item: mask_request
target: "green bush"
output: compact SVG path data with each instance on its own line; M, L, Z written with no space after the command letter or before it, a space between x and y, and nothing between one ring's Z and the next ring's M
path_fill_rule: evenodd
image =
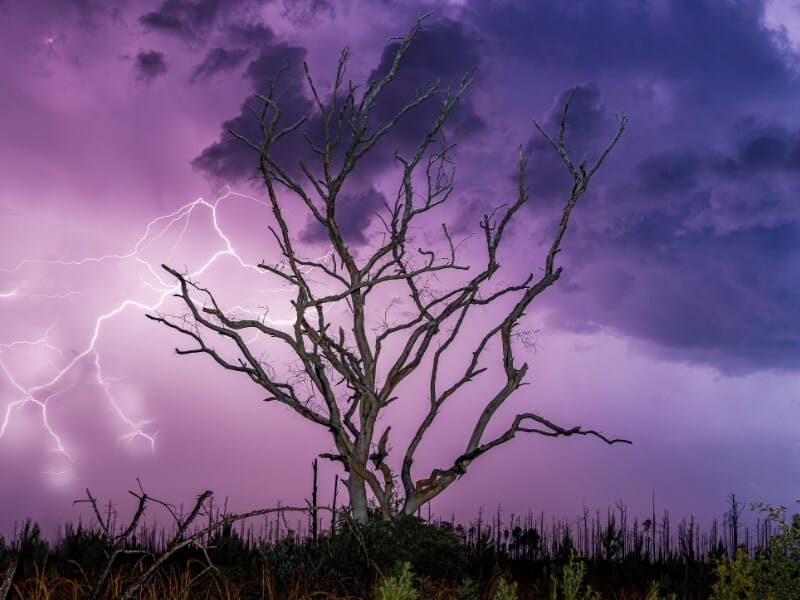
M660 586L659 582L655 581L651 581L651 585L644 600L662 600L662 596L660 594ZM672 593L670 597L667 599L664 597L666 600L676 600L676 594Z
M581 598L584 600L595 600L600 598L599 592L593 592L591 586L587 586L582 597L580 591L586 571L586 564L581 560L576 560L576 555L574 549L570 549L569 560L567 564L563 566L561 573L560 586L565 600L577 600ZM559 580L553 575L551 575L551 600L556 600L558 596Z
M325 536L320 541L320 549L332 570L330 575L347 578L353 578L365 581L374 576L375 568L382 572L388 571L396 563L408 562L418 576L453 581L461 581L467 573L469 562L466 551L449 525L441 526L431 525L414 516L401 516L389 521L378 518L372 519L363 527L351 522L343 525L334 533Z
M385 577L381 579L376 587L374 598L377 600L418 600L418 593L413 586L413 577L410 563L406 561L400 564L396 574Z
M517 600L518 597L517 592L517 582L508 582L504 577L498 578L497 586L492 595L492 600Z
M733 559L726 558L718 563L714 571L718 580L713 584L710 600L756 600L756 589L753 577L753 561L746 555L744 548L739 547Z
M467 577L459 584L455 591L456 600L474 600L479 597L480 586L479 582L469 577Z
M775 508L758 502L753 508L767 513L767 519L778 524L779 534L771 536L767 550L761 548L754 559L749 558L743 548L738 548L733 559L725 557L718 561L714 571L717 581L713 584L711 600L800 600L800 515L794 515L791 525L785 522L785 505Z
M773 597L777 600L800 600L800 514L793 515L791 524L786 523L785 517L786 507L782 505L776 508L759 503L752 505L754 509L767 513L767 519L777 524L779 533L770 537L767 552L761 550L756 556L753 569L756 591L762 598Z

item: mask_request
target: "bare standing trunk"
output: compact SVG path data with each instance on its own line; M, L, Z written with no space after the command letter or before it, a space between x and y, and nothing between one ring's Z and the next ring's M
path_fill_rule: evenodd
M368 506L366 486L365 480L351 472L347 481L352 518L358 523L365 524L368 519Z

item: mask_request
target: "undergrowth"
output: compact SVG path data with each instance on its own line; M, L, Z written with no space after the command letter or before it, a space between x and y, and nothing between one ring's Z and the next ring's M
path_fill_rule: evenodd
M755 505L778 530L751 556L741 547L734 552L718 546L706 558L678 552L654 560L641 543L627 548L609 543L593 556L578 551L569 529L550 537L494 527L458 528L449 523L429 523L417 517L404 517L391 521L374 518L362 527L343 517L315 539L290 533L259 544L244 538L230 524L218 529L201 544L176 551L138 590L136 599L281 600L606 600L800 600L800 514L786 522L786 508ZM159 559L161 551L153 543L155 535L143 533L120 553L102 587L97 587L98 578L108 560L111 547L108 536L96 530L67 525L55 545L44 539L37 524L26 521L10 544L0 536L0 600L49 600L95 598L99 600L115 600ZM623 531L609 520L603 533L606 540L619 540ZM537 544L535 548L515 545L529 539Z

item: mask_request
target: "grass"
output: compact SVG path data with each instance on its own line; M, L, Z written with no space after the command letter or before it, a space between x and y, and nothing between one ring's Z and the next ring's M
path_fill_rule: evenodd
M309 522L306 534L287 525L284 509L264 509L264 524L259 532L224 513L207 511L209 527L188 527L192 519L175 515L175 531L156 531L143 526L113 529L111 513L90 528L65 524L53 543L42 538L38 525L26 520L9 542L0 536L0 600L118 599L125 598L169 600L175 599L350 600L366 598L381 600L677 600L800 600L800 514L787 523L785 507L754 506L761 514L754 541L745 527L744 544L732 545L738 538L738 509L734 500L720 532L714 522L709 534L701 534L694 519L682 521L672 536L667 512L661 521L629 522L623 505L609 511L604 522L587 514L572 523L545 521L544 516L512 516L504 524L499 513L487 521L482 513L467 526L408 517L389 523L376 518L363 528L354 524L341 510L327 531Z

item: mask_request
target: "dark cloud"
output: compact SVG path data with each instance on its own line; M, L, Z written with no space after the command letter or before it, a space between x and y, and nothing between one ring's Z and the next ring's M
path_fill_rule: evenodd
M682 225L675 232L698 231L721 234L761 227L775 227L787 223L800 222L800 206L796 200L800 185L800 133L776 124L764 125L760 120L748 117L735 122L728 137L734 140L729 150L725 151L699 146L659 151L645 157L634 167L633 178L639 190L651 198L659 198L683 216Z
M703 102L724 97L732 90L744 90L753 95L767 95L785 87L790 74L785 62L785 49L762 25L763 2L756 0L721 2L714 0L675 0L671 2L599 0L565 3L542 0L515 1L502 3L471 0L468 14L486 33L494 36L501 49L541 68L568 69L573 77L640 76L688 83L683 90L697 101L699 92L705 94Z
M648 193L657 194L687 192L695 188L698 182L698 177L705 162L690 149L686 148L679 149L667 150L650 155L639 162L635 169L635 174L643 187Z
M21 7L26 17L38 23L41 28L48 29L55 34L54 37L65 38L65 32L76 25L79 30L94 31L108 26L120 17L121 13L120 3L107 2L103 0L62 0L58 2L28 2L24 1L10 2L0 0L0 10L8 16L13 18L13 14L5 9L15 9ZM52 29L50 25L58 25L58 29Z
M735 185L721 181L715 183L702 204L696 204L683 223L683 228L679 231L696 231L714 234L725 234L736 231L744 231L756 228L771 228L793 223L800 223L800 206L798 206L797 197L800 186L797 181L784 181L768 176L756 176L747 181L739 182Z
M642 79L672 82L661 102L648 101L648 108L638 114L590 188L590 194L574 214L558 260L566 269L559 283L541 299L553 325L580 332L609 329L638 341L636 346L662 358L711 365L728 374L744 374L763 369L800 369L800 250L800 132L760 116L741 117L767 90L778 95L795 84L771 35L761 28L760 3L677 2L625 10L611 2L583 3L578 7L536 2L508 3L485 10L487 28L499 27L498 15L515 13L501 24L506 35L496 43L513 46L531 62L576 74L590 73L620 89L637 89ZM546 230L569 188L570 177L548 143L535 134L527 145L532 203ZM597 88L583 95L584 107L568 114L566 139L573 158L594 144L604 145L612 134ZM565 97L561 94L544 120L551 135L558 131L558 109ZM585 152L591 161L599 148ZM655 29L656 22L664 23L663 32Z
M575 213L558 259L566 269L560 282L541 299L553 324L575 332L609 329L639 341L642 348L666 358L711 365L729 374L771 368L800 369L800 274L797 270L800 224L800 131L770 119L777 113L747 117L762 99L795 96L797 81L791 72L785 46L762 26L763 3L753 0L720 3L707 0L668 2L581 2L569 6L536 0L530 2L470 3L469 17L503 53L510 51L552 78L554 73L598 82L593 92L582 95L585 106L567 115L567 145L574 158L586 153L590 161L614 131L604 105L632 114L627 132L591 185L589 194ZM526 146L531 205L539 219L532 243L548 228L570 186L570 177L551 147L535 133ZM543 121L549 133L556 134L562 94ZM636 96L644 82L654 82L651 98Z
M195 2L184 0L164 0L156 10L143 14L139 19L139 23L152 30L185 38L193 38L203 30L211 26L217 14L220 4L219 0L199 0Z
M601 140L605 141L605 137L616 126L616 121L607 113L602 101L602 95L597 82L590 82L577 85L572 89L563 91L556 100L548 112L542 125L546 132L553 137L557 136L564 113L564 108L569 101L565 122L565 142L569 148L575 148L577 152L589 151L584 146Z
M205 148L192 162L193 167L216 179L225 181L249 179L257 175L257 155L244 143L229 135L231 130L258 144L263 138L261 129L255 114L259 114L263 102L252 94L243 103L239 115L224 122L222 126L223 133L220 140ZM253 92L266 93L270 80L277 80L277 97L283 112L280 123L284 126L311 112L312 106L303 89L302 65L306 55L305 48L280 44L264 44L257 57L247 65L245 76L251 81ZM293 157L290 167L296 165L297 158L308 154L307 144L300 135L288 137L277 143L274 149L277 156Z
M800 288L797 269L800 234L800 131L765 118L745 117L762 95L786 93L793 84L781 50L761 25L761 4L751 0L718 3L707 0L680 0L670 3L597 1L569 5L535 0L531 2L471 3L466 13L478 32L463 23L439 20L418 35L396 77L371 115L370 127L378 127L429 82L439 77L444 85L457 84L463 74L495 50L514 52L541 73L567 73L551 79L559 90L539 122L555 137L570 85L579 81L567 118L566 143L573 159L593 161L615 133L617 110L631 115L628 129L575 212L558 261L566 268L561 280L540 302L556 326L577 331L613 330L662 357L711 365L730 374L769 368L800 369ZM369 180L393 165L394 151L411 152L436 117L440 103L436 99L419 108L379 145L353 175L358 191L342 192L339 217L350 241L358 245L382 199ZM311 114L304 131L317 140L321 130L301 74L304 49L274 43L270 29L229 31L229 47L245 47L244 36L250 36L257 51L245 72L256 92L288 62L293 66L282 74L279 86L286 125L301 114ZM530 244L538 244L565 200L572 179L556 152L534 129L525 146L532 211L540 222L531 231ZM231 180L256 175L254 152L225 135L193 161L195 166L211 176ZM453 115L447 135L466 134L465 148L488 129L467 95ZM476 192L461 203L453 230L471 230L496 194L474 181ZM260 105L251 95L238 115L224 124L258 141L260 131L248 108ZM294 165L300 157L316 164L300 134L275 151ZM370 80L386 74L398 45L394 42L385 46ZM321 230L309 224L302 234L305 242L324 241Z
M789 171L794 172L800 170L800 131L792 130L774 123L763 123L761 119L753 115L743 118L735 125L736 147L734 152L717 160L715 165L720 173L728 175L746 175L753 172L772 171Z
M365 244L367 240L365 233L374 215L384 210L385 196L373 188L357 195L343 195L338 198L336 206L337 210L336 220L347 244L359 246ZM316 221L310 221L299 237L305 243L323 243L329 240L327 230Z
M97 26L102 18L118 17L119 10L104 3L97 0L69 0L68 4L72 6L77 12L80 17L79 25L92 28Z
M309 25L322 16L331 17L335 16L335 3L331 0L282 0L283 9L281 14L292 23L297 26Z
M134 67L137 78L149 83L159 76L164 75L168 69L164 54L157 51L140 51L136 56Z
M568 285L557 284L544 302L551 309L552 323L572 330L583 331L607 328L646 342L650 353L674 360L711 364L727 374L745 374L767 368L800 369L800 320L794 307L800 305L800 288L793 265L800 236L796 224L738 230L711 238L698 231L675 237L676 220L662 215L653 215L612 243L594 244L594 257L588 253L573 257L565 274Z
M140 22L150 28L161 32L165 32L188 36L190 32L184 23L177 17L170 15L157 12L150 12L140 17Z
M273 31L266 25L259 23L248 23L244 24L235 24L228 27L227 32L233 43L237 44L254 45L260 47L265 44L272 42L274 35Z
M241 64L245 59L248 53L247 48L237 48L229 49L217 47L210 50L205 57L202 62L195 67L192 72L191 79L194 82L200 80L207 79L219 73L233 70Z
M285 99L284 104L288 104L294 97L304 95L304 88L305 80L302 66L308 52L304 47L292 46L284 43L268 44L262 46L258 55L247 66L245 75L251 82L253 90L260 93L265 93L271 81L275 81L278 86L280 95L291 97Z
M470 31L461 23L444 19L430 24L416 35L401 64L394 79L386 88L382 100L373 111L372 118L373 123L382 123L392 118L413 96L413 92L422 90L433 81L440 80L443 88L456 88L465 74L479 67L481 63L481 42L476 33ZM439 114L440 103L434 100L417 107L413 114L413 119L407 119L395 131L386 146L398 146L406 152L419 143ZM476 111L468 93L453 111L448 122L450 134L469 136L485 131L486 124ZM384 47L379 64L370 74L370 80L379 80L389 71L401 43L395 42Z
M717 236L711 244L706 236L693 236L678 247L660 275L642 283L651 285L637 310L626 319L633 333L658 341L667 355L714 364L727 373L745 374L760 368L800 368L800 321L792 307L800 306L800 286L796 286L796 274L792 274L792 258L799 240L797 226L782 226L735 231L723 236ZM668 310L655 309L657 301Z
M557 142L564 108L571 95L565 122L565 145L574 162L578 162L585 156L590 167L612 138L617 123L615 119L607 113L599 86L594 82L588 82L563 91L555 99L540 124L544 131ZM534 130L524 149L527 158L526 181L535 200L528 205L538 213L548 214L561 207L572 182L572 177L562 159L549 142L538 130ZM518 170L508 175L515 184L518 179Z
M640 160L634 168L633 175L638 187L648 195L669 198L674 203L688 206L694 190L705 190L703 205L693 204L688 217L692 227L701 224L712 230L725 231L786 222L790 212L797 214L800 210L790 197L795 195L800 174L800 132L775 124L764 124L752 117L736 120L729 137L735 140L726 152L704 146L684 147L655 152ZM712 213L725 216L722 223L715 223L709 218Z
M738 159L743 166L756 169L768 167L783 166L786 162L791 148L782 132L777 130L766 130L749 140L740 149Z
M459 24L447 20L431 25L415 39L395 79L383 92L370 117L372 130L386 123L419 89L439 77L445 86L458 83L464 74L479 63L479 43ZM305 115L310 116L303 130L312 140L322 140L322 121L309 99L302 64L306 54L305 49L271 41L270 30L246 30L239 28L229 34L262 39L260 52L247 66L245 75L251 82L254 92L265 93L270 80L277 79L276 96L282 109L281 124L286 125ZM263 103L253 95L244 102L239 115L225 122L221 139L203 150L192 163L194 167L215 178L228 181L256 176L257 158L253 151L241 142L231 138L227 131L231 129L256 142L261 141L262 132L252 110L259 110ZM352 178L363 182L357 187L370 188L372 178L394 163L394 151L409 152L418 144L435 121L441 104L435 98L417 109L413 118L407 118L361 161ZM301 158L314 167L319 163L300 133L277 143L272 152L292 173L299 174L297 164ZM451 134L473 135L483 130L485 125L468 98L451 115ZM395 42L384 48L379 65L370 75L370 80L382 77L388 70L398 47Z
M616 210L587 206L573 214L573 226L565 239L564 278L542 302L549 308L553 324L579 332L608 328L643 342L648 352L668 359L709 364L728 374L746 374L759 369L800 369L800 286L796 264L800 256L800 206L797 201L800 181L789 160L792 136L782 127L741 134L724 159L706 149L678 149L658 151L640 161L631 172L635 185L614 187L609 194L620 207ZM735 166L736 178L714 168L725 161ZM772 140L754 153L754 140Z
M645 145L626 133L617 150L634 157L646 147L642 157L618 168L604 169L606 191L602 197L592 197L575 211L559 260L566 269L560 282L540 300L554 326L582 333L608 329L634 339L638 349L665 359L712 365L728 375L742 375L764 369L800 370L800 273L796 270L800 254L800 174L796 165L800 135L793 129L756 117L733 117L726 133L727 148L700 135L701 142L670 147L671 139ZM569 181L552 148L533 137L527 148L531 154L530 185L539 207L542 193L565 191ZM584 124L573 143L584 143L591 138L602 139L601 130ZM574 116L592 115L588 123L606 118L602 110L584 110ZM545 121L551 131L557 128L554 109ZM552 217L560 203L554 200L549 213L542 209L538 216ZM571 121L567 118L567 137Z

